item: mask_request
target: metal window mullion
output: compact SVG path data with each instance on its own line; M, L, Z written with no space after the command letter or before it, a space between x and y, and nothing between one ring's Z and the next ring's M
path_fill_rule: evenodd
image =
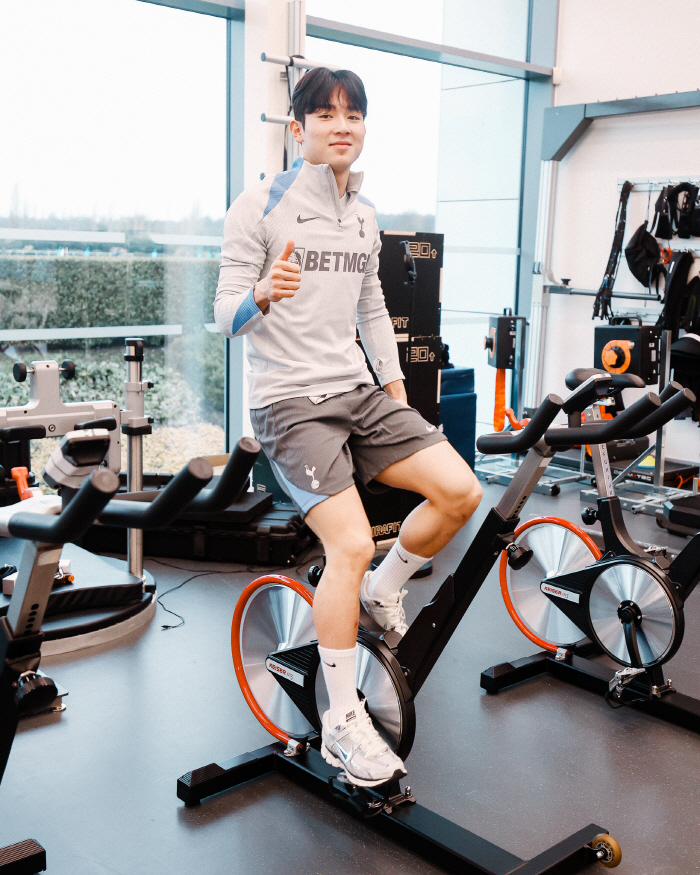
M307 16L306 32L308 36L443 64L471 69L492 74L523 79L546 79L552 77L552 68L520 61L490 55L456 47L414 39L390 33L382 32L334 21Z

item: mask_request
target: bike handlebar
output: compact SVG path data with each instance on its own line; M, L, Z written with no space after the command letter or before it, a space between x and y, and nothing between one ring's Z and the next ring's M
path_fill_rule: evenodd
M522 452L534 446L542 437L561 409L563 402L557 395L549 394L536 410L527 426L522 431L482 435L477 440L476 445L479 452L486 454L494 454L518 452Z
M664 403L675 396L678 392L682 391L683 387L681 384L675 381L670 381L659 395L661 402Z
M648 435L656 431L692 405L696 401L696 396L691 390L682 388L673 395L673 391L665 401L664 396L668 385L659 397L664 403L654 412L626 434L625 437L636 438Z
M120 500L111 500L99 516L99 522L106 525L140 529L149 529L161 527L173 521L190 503L197 494L211 481L213 474L212 465L206 460L198 456L189 462L167 485L152 503ZM68 506L69 510L75 499Z
M616 439L628 437L628 433L642 422L647 417L658 410L661 404L659 397L653 393L649 393L612 419L584 425L577 427L564 427L548 429L544 435L545 442L551 447L561 448L579 444L602 444Z
M18 538L48 543L61 544L75 541L83 535L119 488L119 477L108 468L98 468L81 486L71 501L58 516L52 516L23 512L19 512L12 516L8 524L8 529L11 535Z
M231 455L216 485L199 493L187 507L187 512L204 513L214 513L222 511L229 507L246 485L249 473L261 449L260 444L254 438L244 437L239 440L234 451Z

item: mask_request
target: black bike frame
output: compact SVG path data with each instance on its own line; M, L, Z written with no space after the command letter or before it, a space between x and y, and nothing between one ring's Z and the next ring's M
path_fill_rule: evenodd
M413 697L417 694L503 550L513 541L515 530L519 523L519 513L531 495L554 455L556 451L540 440L528 453L499 502L487 515L455 572L446 579L431 602L422 609L396 648L396 657L404 672Z
M606 444L591 445L591 455L598 492L598 520L601 525L605 553L611 552L619 556L627 555L649 558L649 553L630 536L625 525L620 499L615 493L613 478ZM671 563L662 555L655 555L654 559L658 566L666 571L683 601L687 599L700 581L700 533L697 533ZM600 417L599 409L596 407L586 413L587 421L597 421Z
M665 678L661 664L634 674L625 669L617 671L591 659L603 653L596 643L584 639L568 649L561 648L556 654L545 651L514 661L493 666L481 673L480 685L489 693L495 693L521 682L545 673L608 698L614 691L618 702L700 733L700 700L677 692L670 681ZM613 479L606 444L591 445L591 453L598 492L598 519L601 525L605 553L648 559L652 558L642 545L637 544L627 531L619 498L615 495ZM653 556L656 565L668 575L682 603L687 599L700 580L700 534L698 532L671 563L662 555ZM587 423L600 419L599 409L595 407L586 412Z

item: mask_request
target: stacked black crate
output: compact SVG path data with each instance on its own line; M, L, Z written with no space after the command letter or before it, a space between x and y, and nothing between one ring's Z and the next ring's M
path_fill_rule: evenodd
M441 359L440 318L441 280L443 257L443 235L424 232L409 233L383 231L379 268L379 277L395 333L409 403L431 424L439 426L440 367ZM405 517L424 499L415 493L396 489L381 493L372 492L360 486L359 490L375 541L396 538ZM410 278L412 265L415 269L415 279Z

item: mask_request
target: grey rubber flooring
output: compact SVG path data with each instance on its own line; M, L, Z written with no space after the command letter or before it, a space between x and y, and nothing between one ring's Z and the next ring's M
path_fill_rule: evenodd
M200 571L212 570L167 596L165 604L185 617L185 625L165 632L160 625L178 621L160 609L149 628L109 645L43 661L42 668L70 691L63 715L35 718L22 722L0 792L0 845L32 836L46 847L51 875L210 873L214 875L350 875L431 875L439 870L280 777L261 778L188 811L176 797L176 778L185 771L259 747L272 741L247 708L235 680L229 644L231 615L240 592L263 570L174 560L146 561L162 592ZM419 802L526 859L592 821L606 827L623 846L622 875L685 875L700 871L700 736L626 708L614 712L597 696L544 677L490 697L479 688L479 673L490 665L530 654L537 649L519 633L505 610L494 569L417 698L418 737L409 761L409 781ZM409 619L456 566L471 535L503 488L490 486L475 518L436 559L433 577L410 584ZM667 671L681 691L700 697L700 606L695 598L687 607L686 641ZM551 513L579 522L578 489L568 485L557 499L534 495L522 516ZM652 518L627 516L632 533L638 538L681 546L685 542L658 529Z

